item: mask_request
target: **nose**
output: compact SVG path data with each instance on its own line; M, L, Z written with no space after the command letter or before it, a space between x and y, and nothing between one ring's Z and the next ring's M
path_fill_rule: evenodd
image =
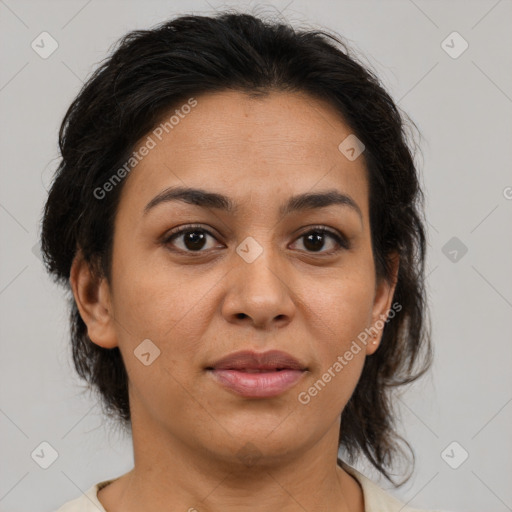
M228 288L222 307L222 313L228 322L235 323L244 323L263 330L270 330L284 326L291 322L296 310L293 290L294 280L291 273L284 270L284 262L279 262L270 249L264 249L254 261L246 260L236 254L232 256L238 259L232 271L227 274Z

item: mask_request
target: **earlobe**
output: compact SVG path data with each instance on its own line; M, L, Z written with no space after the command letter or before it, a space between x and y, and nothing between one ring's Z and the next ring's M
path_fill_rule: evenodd
M87 327L87 333L92 342L104 348L114 348L117 344L117 339L115 334L113 318L112 317L110 292L107 280L103 277L98 277L96 272L92 269L90 264L84 260L82 253L78 251L73 261L70 273L70 283L76 304L82 318Z

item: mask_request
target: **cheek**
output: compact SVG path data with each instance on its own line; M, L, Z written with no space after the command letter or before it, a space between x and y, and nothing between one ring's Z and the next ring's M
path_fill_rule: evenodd
M345 276L330 280L317 287L315 293L310 295L308 304L313 316L318 318L317 325L322 327L325 343L319 344L319 348L326 347L325 353L330 354L344 352L354 339L366 328L370 326L372 315L374 292L374 287L370 272L366 278L363 272L349 273Z
M193 291L195 287L184 286L183 277L177 276L171 283L168 275L164 275L156 269L143 266L131 267L118 268L114 304L115 326L119 347L122 353L132 390L147 407L153 410L155 417L159 415L165 404L173 403L173 407L185 407L188 394L183 392L190 378L189 366L196 356L197 348L189 340L201 339L202 324L198 321L203 304Z
M181 383L187 380L186 368L197 363L204 334L215 308L212 298L221 275L213 275L207 278L203 275L195 275L186 269L179 271L170 271L168 263L164 266L141 263L133 258L132 262L126 259L115 270L114 310L115 326L119 346L126 360L127 372L134 371L133 378L136 385L149 388L150 383L158 387L164 384L171 395L175 383L173 376ZM134 357L141 343L148 338L155 346L158 357L151 366L151 374L147 373L146 368Z
M330 308L329 319L329 329L324 331L323 339L317 340L314 347L316 363L308 380L298 391L297 399L300 404L310 408L309 412L324 416L330 415L332 421L339 416L353 393L361 374L364 365L366 354L365 344L358 337L368 325L367 302L367 296L362 294L358 296L352 296L351 301L345 301L338 297L338 303Z
M372 309L373 286L370 280L355 273L347 278L339 279L321 287L317 293L311 295L308 303L312 316L310 321L318 326L317 338L313 347L317 363L308 382L299 391L304 393L298 399L299 403L323 410L332 407L332 415L339 414L347 402L356 386L364 364L366 352L365 348L369 338L363 340L365 329L370 326Z
M195 314L195 310L201 307L201 298L205 295L207 288L196 278L197 283L184 271L171 271L168 265L158 264L128 255L122 262L120 257L113 271L113 279L116 284L113 303L116 319L126 327L129 332L139 337L147 337L162 340L171 335L173 330L186 328L190 316Z

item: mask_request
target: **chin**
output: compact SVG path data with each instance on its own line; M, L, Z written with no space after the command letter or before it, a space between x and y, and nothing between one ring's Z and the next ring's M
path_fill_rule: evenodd
M307 440L301 439L300 432L294 423L286 424L283 416L279 415L271 421L258 422L258 418L252 418L251 422L238 422L234 425L223 424L225 431L221 426L216 435L211 437L209 447L215 452L215 456L230 464L238 464L250 466L270 467L283 462L283 459L292 458L297 454L304 451Z

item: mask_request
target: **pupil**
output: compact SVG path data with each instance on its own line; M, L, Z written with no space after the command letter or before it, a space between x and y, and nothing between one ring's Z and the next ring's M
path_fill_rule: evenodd
M188 249L201 249L204 245L204 234L197 231L190 231L185 237L185 244Z
M306 240L304 244L307 248L309 248L313 250L318 250L322 248L323 246L323 234L319 233L314 233L316 234L309 234L306 238ZM307 246L309 245L310 247Z
M204 233L197 231L191 231L186 234L185 239L185 244L189 250L197 250L201 249L204 245L205 238ZM324 245L323 236L325 236L321 233L311 233L307 235L304 244L309 250L317 251L321 249Z

